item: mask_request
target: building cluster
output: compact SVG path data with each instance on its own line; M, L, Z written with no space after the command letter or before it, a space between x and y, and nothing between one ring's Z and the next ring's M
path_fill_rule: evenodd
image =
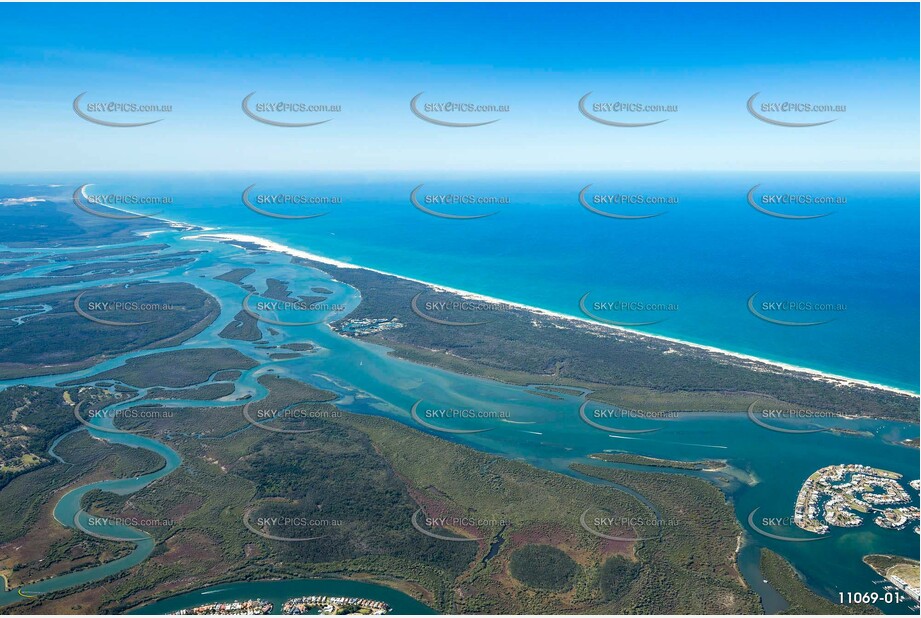
M358 336L368 335L385 331L403 328L403 324L395 317L390 319L382 318L365 318L349 320L339 325L336 329L340 333Z
M919 583L911 583L906 581L897 575L889 575L888 578L898 587L911 597L915 602L921 600L921 587L919 587Z
M390 612L390 607L385 603L378 601L354 597L333 597L316 595L291 599L285 602L282 607L282 614L291 615L308 614L313 608L319 608L321 614L334 615L342 615L350 613L359 613L373 615L383 615Z
M175 615L263 615L270 614L274 608L274 604L258 599L253 600L237 601L223 603L215 603L203 605L188 609L178 611L173 614Z
M918 521L921 514L918 507L914 506L905 506L883 510L873 521L881 527L892 529L900 529L906 526L913 521Z
M874 523L885 528L900 529L919 519L919 508L914 506L901 506L885 508L910 502L911 498L899 482L900 474L859 464L841 464L822 468L808 478L799 492L795 506L794 523L802 529L819 534L828 534L829 526L846 527L860 526L863 522L862 514L877 512Z

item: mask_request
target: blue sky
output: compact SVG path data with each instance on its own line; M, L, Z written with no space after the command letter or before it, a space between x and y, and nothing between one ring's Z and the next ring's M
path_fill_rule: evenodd
M0 116L0 171L325 170L409 171L752 170L919 170L919 63L918 4L543 4L407 5L183 4L0 5L0 102L6 112ZM317 127L286 129L263 125L243 115L241 99L256 90L256 100L342 105L332 122ZM497 123L477 128L447 128L423 122L410 113L409 100L423 90L426 101L456 101L510 106ZM98 126L77 118L71 107L74 97L86 90L88 100L172 105L173 112L142 117L166 119L154 126L125 129ZM760 90L761 100L846 104L846 113L813 115L838 119L829 125L801 129L778 127L756 120L745 110L746 99ZM586 120L578 111L578 99L591 90L593 102L625 101L679 106L664 124L641 128L613 128ZM662 118L654 113L609 117L631 121ZM812 114L776 117L794 121L811 120ZM306 115L293 114L271 117L300 122ZM456 113L443 119L465 121L472 119ZM127 114L113 120L138 120Z

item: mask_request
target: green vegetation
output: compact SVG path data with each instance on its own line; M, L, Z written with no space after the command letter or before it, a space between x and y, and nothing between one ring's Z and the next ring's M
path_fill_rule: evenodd
M239 370L224 370L216 373L213 377L214 381L219 382L223 381L232 382L238 379L242 374Z
M95 469L103 470L106 478L129 478L162 466L162 459L147 451L112 444L91 438L87 432L80 431L69 435L56 446L56 453L67 463L61 463L54 460L42 467L28 471L10 480L0 491L0 544L23 536L30 529L37 519L43 507L51 508L53 504L52 497L56 491Z
M235 388L234 384L229 382L216 382L196 387L173 390L158 388L151 389L148 393L146 398L151 400L158 399L213 400L230 395L234 392Z
M155 256L125 257L117 261L103 262L92 262L67 265L51 271L42 277L42 279L54 279L69 278L72 282L75 277L87 277L82 281L141 274L146 272L170 269L186 265L194 261L194 256L200 255L203 251L181 251L179 252L165 253Z
M613 556L605 561L599 574L599 586L605 599L611 601L619 599L623 596L639 576L641 566L638 562L627 559L621 556Z
M832 602L812 592L802 581L791 565L780 555L766 548L762 548L760 565L762 577L768 581L771 585L790 605L783 613L792 615L809 614L819 615L838 614L875 614L882 613L872 605L844 605Z
M897 567L904 566L913 567L918 570L919 562L906 557L882 554L871 554L863 557L863 562L875 570L881 575L886 576L890 569Z
M590 458L612 463L619 463L653 467L668 468L683 470L714 470L723 468L727 465L724 461L716 460L686 461L662 459L626 453L597 453L589 456Z
M262 337L262 333L258 325L258 321L249 314L241 309L219 334L221 338L246 341L259 341Z
M307 342L296 342L294 343L284 344L279 347L298 352L306 352L314 350L315 346L311 343Z
M510 572L513 577L528 586L535 588L556 591L570 590L574 579L579 570L579 566L566 553L555 547L547 545L527 545L513 552L510 561Z
M452 370L520 384L533 383L535 375L553 385L593 389L593 398L611 404L654 411L743 411L756 399L849 415L856 408L866 415L918 423L917 398L872 389L847 388L786 373L752 370L740 361L716 357L704 350L615 331L604 327L515 310L490 312L490 322L476 327L451 328L425 320L411 311L410 300L422 291L424 301L461 301L455 294L436 293L421 284L361 269L346 269L299 259L303 263L330 273L336 279L362 290L362 303L347 318L395 317L406 326L372 336L404 358ZM472 322L469 312L440 312L440 319Z
M698 478L667 473L639 471L579 464L573 464L570 469L587 476L623 485L647 497L657 508L661 525L657 526L657 538L643 543L636 553L642 566L636 583L623 598L620 606L625 613L674 614L679 613L733 613L732 607L744 607L740 613L757 613L757 602L741 578L736 566L736 549L742 531L731 506L717 488Z
M214 298L191 285L183 283L145 283L129 286L92 288L80 302L84 309L91 303L144 303L150 305L169 306L169 310L149 311L89 311L95 317L118 322L151 322L136 326L114 326L96 323L78 314L73 307L77 292L67 292L3 301L0 308L25 304L49 304L52 310L28 319L27 328L11 322L0 322L0 378L63 373L90 366L104 359L130 351L176 345L201 331L219 315L219 305Z
M26 471L52 462L46 453L54 438L78 426L71 409L60 389L20 386L15 386L0 392L0 489L8 484L12 479Z
M578 389L550 386L540 385L535 387L536 390L545 391L555 393L561 393L567 395L576 396L580 395L582 391Z
M277 375L260 378L270 395L253 405L272 410L294 405L313 412L307 419L266 421L276 427L320 430L311 433L279 434L248 426L239 407L218 409L176 409L174 416L139 421L153 435L171 434L171 446L183 456L184 466L126 499L110 494L91 494L87 507L114 516L167 519L173 524L148 530L159 541L153 555L138 567L110 579L98 598L99 611L118 612L166 594L232 580L326 576L367 579L397 586L442 611L465 613L545 613L550 606L566 613L620 613L640 609L662 613L693 613L699 611L742 613L756 611L757 600L740 582L734 563L735 521L718 491L695 478L666 484L637 482L667 516L680 517L679 506L708 512L691 540L670 537L641 543L609 542L583 530L579 515L589 506L630 517L649 517L649 509L624 492L483 453L429 435L384 418L342 413L326 402L335 395ZM431 530L478 541L452 543L424 535L411 526L412 517L421 507L426 517L447 518ZM279 536L319 536L315 541L288 543L259 537L242 525L245 513L258 529ZM258 518L289 516L315 522L305 527L257 524ZM647 473L623 472L627 481ZM465 518L479 523L452 523L452 518ZM716 529L716 543L703 533Z
M194 348L147 355L128 359L123 366L97 374L91 377L62 383L63 386L95 382L101 380L116 380L141 388L160 386L170 388L181 388L193 386L206 381L213 374L219 371L230 369L249 369L258 365L254 360L231 348Z
M104 257L140 254L156 253L164 250L169 249L169 245L161 243L159 244L147 244L123 247L114 247L103 249L97 249L63 254L59 256L55 256L55 261L63 261L67 262L96 259Z
M75 572L123 557L132 551L132 545L98 539L79 533L68 531L63 537L52 542L47 551L42 553L41 557L13 564L13 569L17 577L23 581L31 581L45 573L48 565L67 566L59 574Z
M229 282L237 284L242 284L243 279L257 271L252 268L235 268L223 274L215 277L215 279Z
M70 246L94 246L130 242L137 239L135 231L160 228L163 224L153 219L141 219L130 221L112 221L78 211L70 202L71 188L37 187L4 185L2 189L3 197L42 197L44 201L21 205L8 205L0 209L0 243L12 247L49 246L54 243Z
M896 583L889 578L897 577L917 588L921 579L921 565L918 560L914 560L906 557L881 554L871 554L863 557L863 562L869 566L880 575Z
M568 608L572 611L618 613L644 610L650 613L756 612L757 600L741 581L735 567L735 542L740 530L732 512L719 491L699 479L683 478L676 483L673 475L657 475L628 471L614 471L626 485L635 485L663 511L663 517L682 521L688 507L703 512L699 524L692 522L690 534L677 527L662 534L662 541L648 541L633 548L631 543L612 544L587 533L579 524L580 514L590 505L628 517L649 517L649 511L629 495L601 485L590 484L483 453L409 430L385 419L347 414L342 421L367 431L380 451L406 480L424 489L417 490L418 500L439 505L455 503L457 509L474 507L479 514L504 514L510 523L503 535L508 539L495 557L468 577L463 611L507 613L545 612L547 607ZM551 544L567 553L582 566L573 588L587 593L575 606L560 596L509 594L508 587L496 583L515 548L532 543ZM604 605L596 574L602 560L615 553L630 555L634 550L650 568L642 571L656 577L675 577L674 582L650 584L651 577L641 578L625 599Z
M68 285L78 282L87 282L102 281L113 278L168 270L191 264L195 259L192 252L181 254L177 253L117 262L84 264L60 269L39 277L22 277L0 280L0 293L31 290L60 285Z
M131 550L130 545L97 540L59 525L52 520L51 512L58 498L74 485L101 478L128 478L158 469L164 461L150 452L94 439L84 430L68 434L56 447L56 451L67 463L53 462L40 468L29 471L11 480L0 492L0 569L9 574L11 585L16 586L46 577L83 569L116 559Z
M8 276L33 268L40 265L47 264L49 260L41 259L35 259L33 260L29 260L6 263L0 263L0 276Z

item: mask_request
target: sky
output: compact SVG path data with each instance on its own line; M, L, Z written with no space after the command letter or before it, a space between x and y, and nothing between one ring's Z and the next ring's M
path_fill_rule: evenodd
M437 171L441 172L654 171L919 171L919 6L915 4L717 4L0 4L0 172L87 171ZM163 120L144 127L116 128L90 123L73 112L74 98L86 91L80 105L113 101L171 106L170 113L94 114L98 118L120 122ZM836 120L821 126L794 129L760 121L747 112L746 101L758 91L757 103L804 102L847 106L845 112L796 114L766 110L763 115L787 122ZM337 113L262 113L262 117L285 122L333 120L313 127L283 128L258 122L243 114L241 100L253 91L251 104L281 102L341 106ZM410 110L410 100L421 92L419 104L451 102L509 106L501 113L427 113L432 118L453 122L500 121L479 127L446 127L420 120ZM618 122L668 121L647 127L614 127L589 120L579 111L578 100L591 91L587 104L623 102L677 106L675 112L625 113L597 112L597 116Z

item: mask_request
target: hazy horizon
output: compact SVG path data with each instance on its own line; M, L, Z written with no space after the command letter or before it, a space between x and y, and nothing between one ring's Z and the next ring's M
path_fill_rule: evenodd
M52 13L40 6L6 5L11 29L0 43L1 131L14 146L0 154L0 169L10 172L119 170L126 171L338 171L569 171L614 169L626 171L917 171L919 167L918 6L849 4L695 5L573 4L562 14L549 5L301 5L165 5L155 8L140 6L56 6ZM758 91L757 103L800 102L846 106L846 112L771 114L779 120L834 122L805 128L778 127L756 119L745 106ZM171 107L164 113L96 114L108 120L162 120L146 127L112 128L79 118L72 106L82 92L81 106L110 102ZM469 128L438 126L414 116L409 102L422 92L419 105L453 102L509 107L504 113L428 114L446 120L499 121ZM253 92L252 107L273 102L340 107L339 112L265 113L278 121L330 121L316 126L286 128L258 123L241 111L242 100ZM579 100L591 92L587 105L623 102L675 107L677 111L597 114L612 119L666 123L625 129L594 122L580 114ZM144 28L125 28L123 23L144 23Z

